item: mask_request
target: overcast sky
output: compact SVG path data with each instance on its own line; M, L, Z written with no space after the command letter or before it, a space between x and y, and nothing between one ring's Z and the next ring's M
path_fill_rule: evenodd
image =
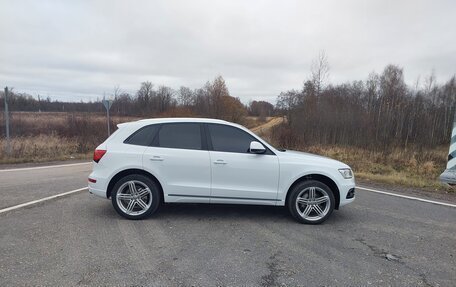
M392 63L403 67L406 81L412 85L421 74L421 79L434 69L438 81L443 82L456 73L456 1L406 1L388 0L370 1L116 1L0 1L0 86L12 86L17 91L69 101L94 100L112 92L116 85L124 91L135 93L142 81L150 81L157 85L167 85L177 89L181 85L198 88L219 75L224 76L231 94L246 103L250 100L261 99L273 102L280 92L302 86L303 81L309 78L311 63L322 49L326 52L330 66L330 82L337 83L354 80L365 80L371 71L381 72L386 65Z

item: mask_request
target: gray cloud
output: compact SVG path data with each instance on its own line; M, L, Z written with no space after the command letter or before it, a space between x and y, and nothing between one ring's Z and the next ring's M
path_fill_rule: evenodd
M232 95L246 102L252 99L264 99L273 102L280 91L300 87L308 77L311 63L321 50L325 50L331 67L330 80L335 83L363 79L372 71L380 72L389 62L404 67L407 82L411 84L420 76L425 76L434 69L438 80L444 81L456 73L456 31L453 18L456 6L454 1L203 1L19 1L2 2L0 13L0 85L13 86L17 90L64 100L92 100L112 91L115 85L128 92L134 92L142 81L148 80L157 85L164 84L177 89L182 84L196 89L219 74L224 77Z

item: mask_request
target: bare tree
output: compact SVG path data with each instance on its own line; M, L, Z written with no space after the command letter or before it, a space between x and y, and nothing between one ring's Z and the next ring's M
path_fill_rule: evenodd
M226 85L225 81L222 76L219 76L215 78L213 82L208 85L207 85L209 96L209 101L211 108L212 112L211 115L216 118L220 118L222 116L223 112L223 97L231 96L230 95L228 89Z
M153 106L153 99L155 95L155 91L153 89L153 85L151 82L147 81L146 82L142 82L139 90L137 91L138 109L144 114L151 112L153 112L157 109Z
M179 89L178 96L178 100L179 104L183 106L188 107L194 104L194 95L191 89L187 87L183 86L182 85Z
M114 100L123 93L122 92L122 91L118 85L116 85L113 90L112 97L113 95Z
M271 116L274 110L274 106L270 103L265 101L253 101L249 103L249 114L253 116L257 116L261 118L261 119L265 119L266 117Z
M161 85L163 86L159 86L158 90L156 93L156 100L159 114L160 113L162 113L169 109L174 103L173 102L173 97L174 91L169 87L165 86Z
M317 95L318 97L321 93L322 88L323 89L325 84L329 77L329 72L330 68L325 51L321 50L319 53L318 57L312 62L311 69L311 73L312 81L316 88Z
M424 85L424 90L426 97L427 97L435 104L437 100L437 94L436 79L435 72L433 69L430 74L426 77L425 76Z

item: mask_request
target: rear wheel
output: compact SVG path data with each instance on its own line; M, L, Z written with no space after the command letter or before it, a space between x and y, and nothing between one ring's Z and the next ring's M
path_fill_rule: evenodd
M292 188L287 204L290 212L295 219L301 223L314 224L319 224L325 221L330 215L334 209L335 205L335 198L330 188L323 183L315 180L310 180L299 183Z
M158 184L146 176L137 174L133 174L124 177L115 184L111 195L112 203L116 211L122 216L128 219L142 219L147 217L156 212L161 201L159 188Z

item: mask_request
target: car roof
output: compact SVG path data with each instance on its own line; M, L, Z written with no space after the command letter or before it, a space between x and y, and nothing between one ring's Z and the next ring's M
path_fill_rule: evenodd
M208 118L153 118L149 119L143 119L136 121L127 122L121 123L117 125L118 127L125 126L143 126L151 124L168 123L184 123L188 122L209 123L215 123L224 124L235 125L235 124L223 120Z
M152 118L150 119L143 119L138 121L138 122L145 123L160 123L179 122L194 122L213 123L230 123L228 122L223 120L210 118Z

